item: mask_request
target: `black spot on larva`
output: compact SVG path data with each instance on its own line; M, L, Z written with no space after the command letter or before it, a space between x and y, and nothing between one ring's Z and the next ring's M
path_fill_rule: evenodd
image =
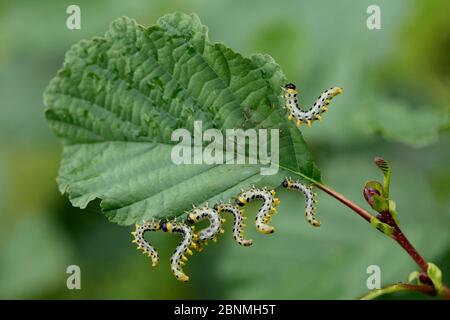
M194 224L195 222L194 218L193 220L189 215L187 218L187 222L190 224Z

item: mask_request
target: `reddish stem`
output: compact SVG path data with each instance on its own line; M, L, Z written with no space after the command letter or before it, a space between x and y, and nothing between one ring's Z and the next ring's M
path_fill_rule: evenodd
M400 246L402 246L405 250L412 258L422 270L422 271L426 273L428 268L428 265L425 260L418 252L415 248L409 241L400 229L396 229L394 233L394 238Z
M428 265L424 258L423 258L407 238L393 218L389 211L380 213L378 217L380 221L386 223L394 228L394 232L392 236L396 241L412 258L422 270L423 272L427 273Z
M379 220L390 225L390 226L394 228L393 239L405 250L421 269L427 277L428 264L406 237L390 214L389 212L378 215ZM370 223L373 216L367 211L357 205L339 193L329 187L316 182L315 184L317 187L333 197L351 209L368 222ZM443 285L442 294L444 299L450 299L450 289ZM406 285L411 289L416 288L414 285ZM432 295L436 295L436 291L434 290ZM418 290L430 294L430 292L426 292L422 290Z
M327 193L342 203L354 211L364 219L368 222L370 223L372 216L371 214L348 199L339 193L328 187L319 183L315 183L316 186L320 189Z

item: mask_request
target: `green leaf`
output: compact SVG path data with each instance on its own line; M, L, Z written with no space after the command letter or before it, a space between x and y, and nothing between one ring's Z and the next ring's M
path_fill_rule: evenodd
M400 224L398 217L398 213L396 211L396 204L393 200L389 200L389 211L392 217L397 225L401 225Z
M372 198L373 201L372 208L378 212L382 212L390 210L389 209L389 201L386 199L380 196L374 195Z
M442 288L442 272L435 264L431 263L427 263L428 265L427 273L433 284L435 289L437 290L438 294L441 292Z
M370 222L371 226L382 232L384 234L390 236L392 236L394 229L390 226L387 224L382 222L377 218L373 216L372 215Z
M374 161L378 168L382 171L384 180L383 185L383 193L382 193L384 198L389 198L390 176L391 178L391 169L388 161L380 157L375 157Z
M409 283L413 283L415 281L419 284L421 284L420 280L419 276L420 278L420 272L416 271L414 271L410 273L408 277L408 281Z
M366 182L365 187L366 188L367 188L375 190L381 195L383 194L383 185L379 182L375 180L370 180Z
M79 42L68 51L63 67L51 82L44 95L47 121L55 134L63 140L64 148L58 180L60 191L68 194L73 205L84 209L95 198L101 199L101 208L111 221L127 225L155 218L160 219L179 216L194 204L235 196L241 187L247 187L252 184L277 187L285 175L297 173L320 182L320 173L313 163L312 158L299 130L287 121L281 106L281 86L287 83L281 69L270 56L259 54L246 58L222 44L209 42L206 27L201 24L197 16L176 13L161 17L156 25L146 28L126 17L115 20L105 36ZM279 148L280 170L276 175L264 176L260 174L261 165L175 165L170 158L172 147L171 134L175 129L185 128L192 133L196 120L202 120L204 130L216 127L222 131L228 128L280 128Z
M383 187L378 181L370 180L371 181L367 181L364 187L365 197L366 195L366 200L373 209L378 212L384 212L389 210L389 201L383 197L379 196L384 194ZM376 190L380 195L372 194L369 192L372 192ZM366 194L366 192L370 193Z

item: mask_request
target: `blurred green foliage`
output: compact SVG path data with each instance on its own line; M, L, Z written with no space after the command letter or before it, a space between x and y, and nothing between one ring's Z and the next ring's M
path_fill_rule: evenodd
M0 227L0 298L135 298L139 299L190 298L246 298L287 299L318 298L333 299L356 298L366 292L366 267L374 263L381 267L383 285L406 279L408 274L417 268L394 242L373 230L361 219L332 199L320 193L318 214L323 226L317 230L308 226L299 210L304 201L298 194L281 192L280 213L272 220L278 232L271 236L258 235L249 227L249 234L255 241L253 248L239 248L228 235L192 258L186 269L192 280L187 284L177 283L169 273L168 259L178 239L164 234L151 235L162 256L161 266L154 270L149 260L138 252L131 243L130 229L109 223L94 203L83 211L71 207L67 199L58 193L55 180L60 158L60 145L47 127L43 113L42 92L62 63L65 51L76 41L104 33L111 21L122 15L132 17L144 25L153 24L158 17L173 11L196 12L209 30L210 40L222 42L246 55L261 51L272 55L290 79L300 87L301 101L310 102L322 89L335 85L344 86L345 92L333 105L325 121L303 132L322 171L323 181L364 207L362 188L366 180L381 177L371 161L377 154L390 161L392 167L391 196L396 202L402 228L426 259L440 266L447 284L450 276L450 197L450 140L448 119L450 76L450 21L447 16L450 6L448 1L378 1L382 14L382 30L370 31L366 28L366 8L372 1L205 1L80 1L83 29L71 31L66 28L66 8L71 1L42 1L0 1L0 8ZM66 267L71 264L80 265L82 272L82 291L66 289ZM420 298L424 296L400 294L386 298Z

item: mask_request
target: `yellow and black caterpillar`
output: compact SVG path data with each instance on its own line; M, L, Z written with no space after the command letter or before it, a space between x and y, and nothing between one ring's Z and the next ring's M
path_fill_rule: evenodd
M259 210L255 219L255 222L257 230L265 234L269 234L274 232L274 228L268 224L270 221L273 214L277 212L275 206L280 203L279 199L274 197L275 195L275 190L260 189L256 189L254 185L250 190L242 192L238 197L236 202L238 206L243 206L247 203L257 199L263 199L263 204Z
M187 260L187 255L193 255L192 249L201 250L203 245L209 240L217 241L217 235L224 232L222 225L225 220L220 215L227 212L232 214L234 218L233 231L233 236L236 242L243 246L250 246L254 242L244 238L245 219L243 205L258 199L262 200L263 204L258 211L255 220L256 229L261 233L270 234L276 230L269 223L272 217L277 211L275 207L281 202L275 196L275 191L264 188L260 189L253 186L248 191L243 191L237 196L236 204L217 202L212 209L207 205L200 207L195 207L187 213L186 221L169 221L164 223L152 221L146 222L141 225L136 225L136 230L132 233L134 238L133 242L151 258L153 267L159 263L159 255L155 248L144 239L145 232L162 230L169 233L178 233L183 235L183 239L176 248L170 260L172 272L179 281L187 282L189 278L184 272L182 268ZM342 88L336 87L325 90L318 98L312 107L304 112L299 106L295 84L289 83L283 87L285 103L284 107L289 110L288 120L295 119L297 127L305 122L310 128L314 120L321 120L321 114L326 112L331 99L342 92ZM309 224L316 227L320 226L320 222L315 216L317 199L311 185L307 185L299 181L295 181L290 178L285 178L281 185L289 190L296 190L303 193L305 197L305 217ZM209 226L196 233L194 226L191 227L187 224L194 224L204 219L209 219Z
M143 250L143 253L148 255L152 260L152 266L156 267L159 262L159 255L155 248L146 241L144 237L145 232L150 231L157 231L161 229L161 226L159 222L149 221L151 222L146 222L141 225L136 224L136 230L132 234L134 237L133 243L137 244L137 249Z
M182 267L188 259L186 255L193 255L192 249L196 237L193 231L190 227L183 223L168 222L163 224L162 225L162 231L170 233L179 233L183 235L183 239L176 248L172 255L170 262L171 264L171 270L175 277L180 281L185 282L189 280L189 278L184 272Z
M213 208L220 213L224 213L229 212L234 216L233 233L233 237L236 242L240 245L245 246L249 246L254 242L250 239L244 239L244 230L246 217L244 215L244 210L235 205L228 203L218 202Z
M199 207L195 207L188 213L187 217L187 221L192 224L207 219L209 220L209 226L202 230L197 233L199 243L200 242L206 242L209 240L217 241L217 235L220 233L224 233L224 230L220 227L224 220L220 218L219 213L213 208L209 208L207 204L205 206Z
M284 108L288 109L289 113L288 120L295 120L298 127L303 123L306 123L310 128L315 120L321 121L321 114L328 111L328 106L333 98L337 95L343 92L343 89L339 87L333 87L324 91L317 99L312 106L306 111L302 110L299 105L299 101L297 95L298 94L295 84L290 83L283 86L283 95L285 102Z
M319 227L321 223L316 219L315 214L316 208L315 204L317 203L316 197L316 193L312 192L312 185L307 186L299 181L294 181L290 178L286 178L281 185L289 190L293 189L302 192L305 196L305 216L308 222L309 223L314 226Z
M257 213L255 220L256 229L260 232L265 234L269 234L273 233L275 229L269 223L273 214L276 213L276 206L280 203L279 199L275 197L275 191L264 188L260 189L253 186L248 190L242 192L237 196L236 205L229 203L217 202L212 209L207 205L199 207L194 207L191 211L187 212L186 222L180 221L171 221L161 224L157 222L146 222L141 225L136 225L136 230L132 233L135 239L131 242L138 244L138 249L142 249L146 253L152 258L153 266L157 265L159 260L159 256L155 248L148 243L144 238L145 231L155 231L162 230L169 233L179 233L183 235L183 239L174 251L170 260L172 273L180 281L186 282L190 279L184 272L182 268L187 260L187 255L193 255L192 249L201 250L209 239L217 240L217 235L225 232L221 224L226 221L219 215L226 212L232 213L234 217L233 236L236 242L243 246L250 246L253 242L244 238L245 217L241 208L248 203L259 199L264 202ZM294 181L287 177L282 184L285 188L298 190L305 195L305 215L309 223L314 226L320 226L320 222L315 217L315 195L311 190L311 186L307 186L299 181ZM196 233L194 226L191 227L187 224L194 224L205 219L209 219L210 225Z

